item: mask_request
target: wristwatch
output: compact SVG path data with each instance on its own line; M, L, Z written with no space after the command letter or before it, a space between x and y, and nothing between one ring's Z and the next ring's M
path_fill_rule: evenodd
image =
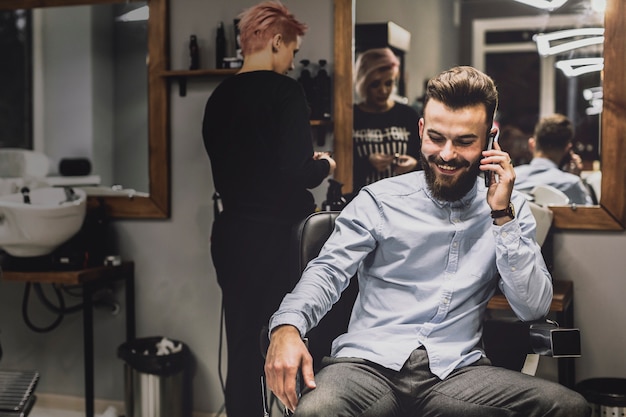
M491 212L491 216L494 220L495 219L507 216L513 219L515 218L515 212L513 204L510 201L509 204L507 208L506 209L498 210L492 210Z

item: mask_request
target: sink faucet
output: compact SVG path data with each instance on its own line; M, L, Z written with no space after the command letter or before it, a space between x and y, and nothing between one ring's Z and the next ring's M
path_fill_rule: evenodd
M24 204L31 204L30 195L30 189L27 187L22 187L20 191L21 192L23 196L23 200Z
M64 189L66 197L66 202L71 202L75 200L79 199L79 196L77 195L72 187L64 187Z

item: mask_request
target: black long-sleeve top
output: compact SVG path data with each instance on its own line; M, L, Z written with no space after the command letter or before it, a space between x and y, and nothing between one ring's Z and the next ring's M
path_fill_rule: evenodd
M225 212L238 213L267 221L286 222L298 221L315 210L315 204L312 194L306 189L318 186L329 173L330 166L327 160L314 160L308 105L301 86L292 78L270 71L256 71L236 75L222 82L214 91L206 104L203 125L203 136L205 147L210 158L215 188L221 195Z

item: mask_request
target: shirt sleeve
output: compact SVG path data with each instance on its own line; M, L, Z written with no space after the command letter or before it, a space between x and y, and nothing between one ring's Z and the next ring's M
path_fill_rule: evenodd
M524 321L539 320L548 314L553 295L552 280L541 253L541 249L535 239L536 223L529 207L524 197L520 194L516 193L514 204L517 213L515 219L501 226L492 225L492 230L496 240L496 264L501 277L499 286L518 318Z
M279 325L290 324L298 328L302 337L315 326L340 298L341 294L348 286L363 259L375 248L376 242L375 231L380 222L380 214L377 204L372 196L363 190L349 205L344 208L336 220L333 232L322 248L319 255L308 264L294 290L285 296L277 312L271 317L269 327L270 331Z

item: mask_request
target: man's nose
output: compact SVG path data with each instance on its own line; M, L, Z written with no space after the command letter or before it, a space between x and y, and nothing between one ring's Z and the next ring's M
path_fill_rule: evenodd
M443 147L440 152L440 156L444 161L448 161L452 160L456 158L456 148L453 144L452 141L446 141Z

